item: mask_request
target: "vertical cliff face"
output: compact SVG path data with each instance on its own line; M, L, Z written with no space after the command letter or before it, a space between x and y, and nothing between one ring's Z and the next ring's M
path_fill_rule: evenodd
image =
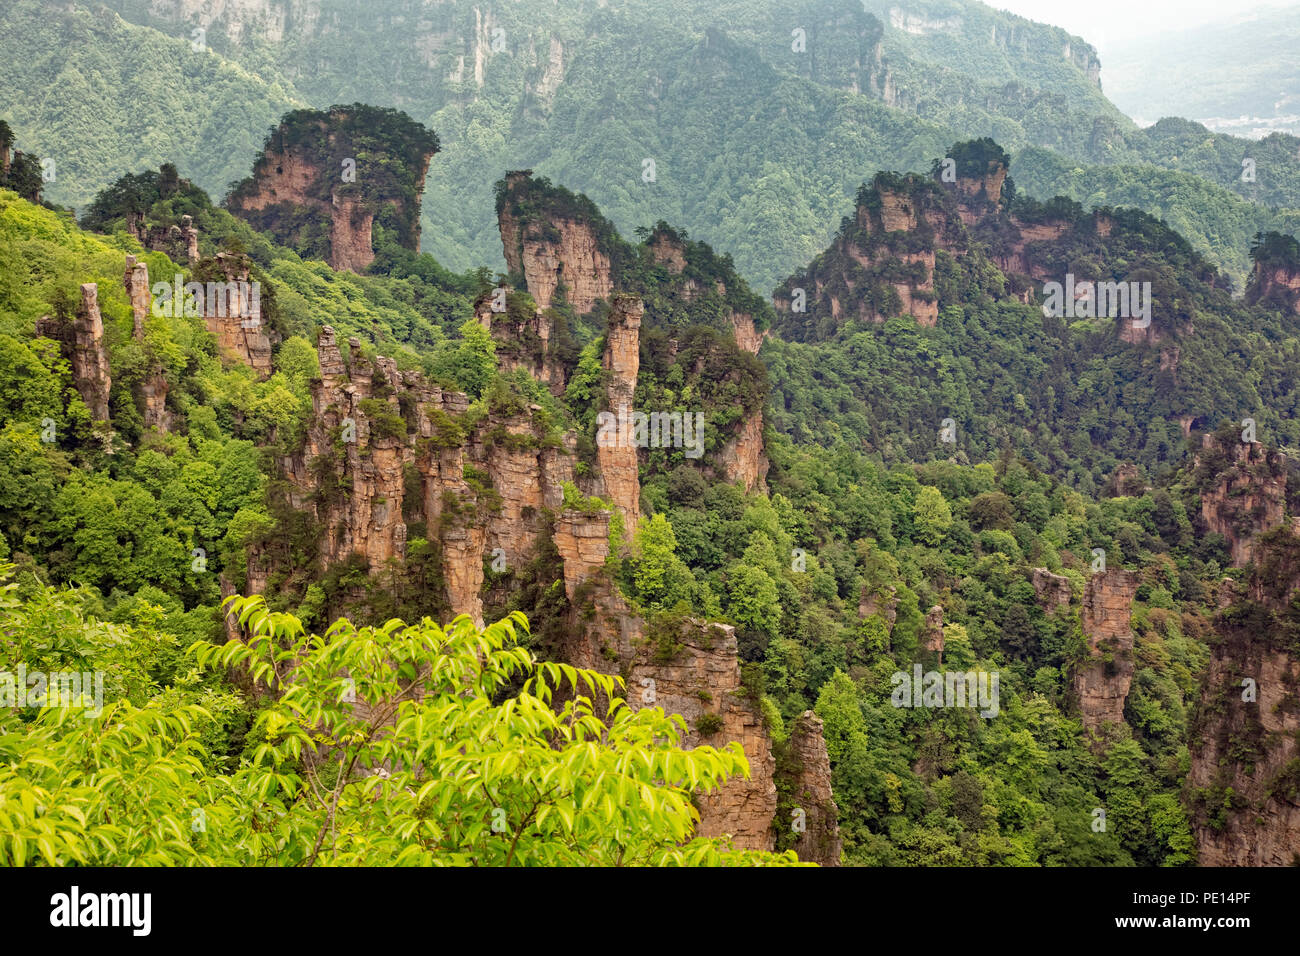
M771 465L765 453L763 434L763 410L761 405L742 420L734 437L725 444L721 452L721 469L724 480L738 484L748 493L757 490L767 493L766 476ZM732 311L730 318L737 346L748 353L756 355L766 334L758 332L752 316Z
M373 365L362 355L359 341L351 338L346 383L323 381L312 397L317 414L311 440L320 453L333 458L337 477L347 490L336 497L328 496L321 520L324 531L321 554L327 564L340 563L355 554L365 558L373 574L391 558L401 558L405 555L406 527L402 519L406 427L395 395L401 384L392 361L379 357ZM333 342L322 336L321 351L326 352ZM332 433L337 428L340 433L336 440Z
M475 303L475 315L481 325L489 330L495 342L498 367L506 373L520 369L547 385L553 394L563 395L569 371L557 357L552 347L556 332L554 314L528 306L529 297L517 294L508 287L503 287L506 294L507 307L502 311L494 311L494 303L498 301L497 290L486 291Z
M732 312L730 318L736 343L740 349L757 356L767 332L759 332L756 327L753 316L748 314Z
M444 391L380 358L367 362L353 339L346 363L330 329L322 329L319 348L321 379L313 388L313 415L302 450L284 462L290 506L308 514L319 533L321 571L347 563L369 567L372 587L385 588L419 559L436 565L439 616L467 613L477 622L493 619L534 586L546 595L535 623L548 657L626 678L630 706L660 706L687 719L686 746L742 744L752 776L732 781L717 794L697 794L702 836L730 835L738 847L767 849L775 844L777 792L774 748L757 701L743 687L734 629L696 620L648 620L625 599L615 578L614 527L632 534L640 515L639 448L646 443L634 420L645 308L640 296L615 293L606 246L622 242L587 200L515 172L498 185L499 224L513 280L526 284L529 296L506 289L504 312L495 291L475 303L476 319L492 333L503 370L524 370L560 394L570 371L558 356L573 358L566 316L556 306L559 286L590 332L594 305L608 302L602 364L604 392L594 404L613 413L616 427L597 430L594 469L576 469L577 433L558 433L542 407L492 393L470 411L466 396ZM705 376L712 360L730 376L762 375L752 356L763 340L753 316L762 308L742 286L727 292L730 265L700 244L675 239L658 247L670 274L681 278L656 291L669 299L719 298L727 307L720 315L744 356L724 338L704 335L694 347L692 375ZM795 781L812 822L799 852L828 863L838 860L837 812L829 792L829 766L816 720L807 720L795 744L806 771ZM761 487L766 470L761 406L746 417L712 466L749 490ZM407 525L421 525L426 545L407 556ZM565 495L569 486L580 486L580 501Z
M1123 724L1123 710L1131 685L1134 668L1133 657L1134 636L1130 627L1132 606L1139 581L1136 572L1113 568L1090 577L1086 585L1081 608L1082 629L1089 647L1089 659L1079 665L1074 677L1074 686L1085 731L1099 730L1106 723Z
M925 618L922 645L923 651L935 655L937 663L942 663L942 658L944 647L944 612L941 605L933 605L927 612Z
M170 386L161 367L156 364L143 374L135 389L136 404L140 409L144 427L168 433L172 423L172 415L165 405ZM127 255L124 277L124 284L133 314L133 339L139 343L145 343L145 328L150 315L152 301L148 271L145 263L136 261L136 257Z
M417 460L420 473L423 504L430 539L438 541L441 547L442 568L446 602L455 612L468 614L478 625L483 622L482 589L484 578L483 558L485 554L487 535L486 527L475 521L477 497L464 478L464 451L460 448L426 444Z
M766 493L767 488L765 479L771 463L766 455L763 437L763 410L759 408L741 420L736 435L721 448L719 464L723 480L739 485L747 494L756 490Z
M345 562L355 555L364 558L373 574L389 559L404 557L407 528L402 519L407 431L397 400L397 390L405 385L391 361L381 357L373 364L362 355L359 340L350 340L349 361L344 362L332 328L322 328L318 344L321 378L312 388L313 412L302 452L285 463L296 505L310 509L314 520L321 528L320 555L325 567Z
M81 284L81 301L71 328L71 364L76 386L95 421L107 421L109 417L109 395L111 387L110 367L101 314L98 304L98 289L95 283Z
M619 295L614 297L610 314L603 363L608 376L608 410L617 417L616 435L597 440L597 458L601 476L603 495L623 517L624 525L629 532L634 529L640 514L640 494L637 451L631 415L640 359L639 331L644 308L641 300L633 296Z
M859 191L854 219L841 230L829 249L805 270L790 277L774 292L773 301L778 314L778 330L787 337L804 338L826 336L847 319L881 322L895 316L911 315L920 326L931 327L937 323L939 308L934 283L936 249L965 250L967 228L962 219L963 205L973 201L964 190L918 175L879 174ZM804 301L804 312L794 312L797 297Z
M565 590L574 606L561 655L576 666L621 673L626 681L629 708L662 707L666 712L683 715L688 727L682 746L706 744L720 747L732 741L740 742L750 766L750 779L733 779L713 794L698 794L696 800L701 816L697 834L711 838L729 834L740 849L772 849L777 801L774 750L758 707L741 686L738 648L733 627L690 620L657 625L654 630L629 607L606 572L605 563L609 553L609 512L589 514L568 508L559 517L553 539L564 563Z
M1201 515L1208 530L1223 535L1230 548L1234 566L1241 567L1253 561L1257 535L1282 525L1285 509L1286 479L1285 461L1281 453L1258 442L1243 442L1227 435L1204 435L1196 467L1202 483Z
M1025 223L1013 217L1014 233L993 254L994 261L1003 272L1033 275L1041 279L1049 277L1047 270L1037 264L1039 252L1066 234L1070 225L1063 221L1051 221L1036 223Z
M1129 298L1130 286L1147 267L1141 230L1148 227L1127 214L1094 211L1090 216L1066 204L1010 203L1004 196L1010 157L990 139L955 143L933 169L934 175L881 173L859 190L854 218L845 222L829 247L804 269L787 278L773 293L777 330L787 339L818 340L830 337L849 320L882 322L893 317L911 315L921 327L937 325L940 308L934 270L941 258L990 260L1009 279L1007 292L1026 304L1049 299L1045 283L1058 283L1079 294L1069 302L1052 302L1068 318L1095 318L1112 310L1111 293L1084 295L1098 283L1116 283L1114 308L1126 314L1113 316L1118 340L1137 346L1155 346L1194 332L1188 315L1170 303L1153 303L1153 317L1144 325L1134 325L1146 298L1134 307ZM1123 263L1121 274L1072 275L1068 263L1087 261ZM1180 355L1175 345L1161 350L1162 370L1177 372ZM1095 249L1095 255L1078 259L1081 244Z
M831 769L823 731L823 722L811 711L805 711L792 727L787 746L795 768L795 774L792 784L792 796L799 810L803 811L803 830L799 832L795 848L800 859L826 866L838 866L843 848L838 825L838 810L831 787Z
M722 318L737 347L750 355L757 355L767 334L767 329L760 330L751 312L738 307L729 300L726 283L717 278L711 291L690 275L690 257L707 261L708 255L697 242L688 254L687 242L682 235L661 223L648 237L646 245L653 260L675 278L668 287L669 294L686 304L692 303L711 292L722 299ZM712 471L721 480L740 485L746 493L758 490L766 492L765 479L770 466L766 456L763 435L763 411L761 404L744 416L721 447Z
M230 211L307 256L325 258L335 270L361 271L374 260L372 233L376 220L385 223L400 246L415 251L419 248L421 198L430 163L439 148L436 136L399 111L356 105L322 111L300 110L287 114L278 128L272 132L250 176L235 187L225 202ZM328 223L328 241L318 241L319 223ZM383 164L367 161L369 156L385 156Z
M203 316L207 329L216 337L220 354L251 367L263 380L271 375L272 367L272 342L262 317L260 286L251 280L251 260L246 255L236 255L222 252L211 259L202 260L195 266L195 278L207 281L213 293L205 296Z
M957 177L956 186L960 196L958 203L959 214L963 222L968 226L973 225L986 216L995 215L1002 200L1002 188L1008 174L1008 168L1004 163L995 161L986 164L984 169L971 175Z
M164 253L175 262L193 266L199 261L198 230L194 227L191 215L182 216L179 224L166 225L162 224L149 225L141 212L132 212L127 214L127 231L147 249Z
M1038 601L1046 613L1051 614L1057 607L1070 605L1072 594L1070 580L1065 576L1053 574L1044 568L1034 568L1032 574L1032 581Z
M879 615L886 627L888 634L892 635L892 631L897 618L898 599L896 589L890 586L877 590L864 583L859 596L858 614L861 620L873 615Z
M1292 235L1270 231L1259 237L1251 250L1253 266L1245 292L1245 299L1248 304L1260 304L1291 314L1300 314L1300 245Z
M374 213L367 208L359 198L351 196L340 196L336 194L331 197L332 210L330 220L330 252L329 261L332 268L341 271L361 272L374 260L373 236Z
M102 319L98 303L98 289L95 283L85 283L80 286L80 300L72 317L45 317L37 321L35 331L37 335L59 342L61 354L69 361L75 387L95 421L105 422L109 420L110 369Z
M350 339L346 363L331 328L324 327L318 343L321 379L313 388L313 414L302 450L284 462L294 508L307 511L322 528L319 559L326 568L360 557L373 576L406 557L407 519L424 522L426 539L437 546L443 591L438 603L483 622L485 560L499 559L510 569L529 561L546 526L545 513L561 508L564 483L573 481L572 443L557 445L547 433L537 405L489 410L488 415L469 421L467 396L426 382L416 371L400 372L390 358L365 359L360 341Z
M775 761L770 740L759 709L741 686L738 651L734 629L728 625L685 622L676 635L676 650L670 660L650 646L636 650L628 676L629 704L634 710L644 706L658 706L684 717L689 731L682 745L692 747L704 744L720 746L735 740L742 745L750 767L750 779L733 778L716 792L696 796L702 818L697 833L707 838L729 834L738 848L768 850L774 846L773 821L776 810Z
M346 363L331 328L325 327L319 341L321 378L313 388L313 415L302 450L284 462L292 506L308 513L320 530L319 554L324 569L360 558L374 577L386 566L397 567L406 551L407 520L423 520L428 540L436 546L447 617L464 612L481 624L487 609L506 605L489 587L484 561L499 555L509 570L528 566L547 537L554 545L568 609L556 657L576 665L625 676L631 707L660 706L687 719L686 745L741 743L750 765L751 778L733 780L715 794L697 794L701 836L730 835L738 848L772 848L777 798L773 747L759 707L742 686L734 628L697 621L678 621L670 633L650 624L626 602L609 572L611 510L564 507L564 484L574 481L574 435L557 442L542 426L538 406L492 408L471 421L465 396L446 392L381 357L366 361L359 342L351 339ZM796 743L806 769L797 782L811 822L799 852L828 862L838 858L838 835L824 744L811 720ZM606 352L611 404L630 402L638 369L641 304L635 297L614 297ZM630 445L600 459L602 489L626 519L640 511L635 447ZM261 549L248 563L263 586L271 563ZM412 499L412 470L418 479L418 500Z
M555 300L557 288L562 282L569 303L578 315L590 312L598 300L607 299L614 293L609 254L600 241L600 233L606 225L597 212L594 216L587 213L586 205L571 206L563 201L569 197L551 193L548 184L539 184L531 179L531 171L515 171L507 175L498 203L498 221L506 262L511 273L522 277L526 288L542 311L549 308ZM531 216L521 217L521 206L525 201L542 205Z
M1189 733L1191 765L1185 793L1198 846L1198 862L1205 866L1300 866L1300 648L1293 637L1300 622L1291 603L1300 588L1300 538L1290 529L1279 529L1261 538L1256 557L1256 569L1248 584L1248 595L1227 595L1215 625L1221 639L1215 644Z

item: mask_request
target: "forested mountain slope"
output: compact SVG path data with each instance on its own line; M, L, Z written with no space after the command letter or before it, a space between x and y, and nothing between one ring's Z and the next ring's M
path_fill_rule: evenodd
M1144 214L1018 196L996 142L941 143L911 174L874 174L830 243L779 286L774 307L753 292L733 259L663 219L626 239L595 202L529 169L487 184L506 270L453 273L377 226L364 275L303 258L343 211L322 205L278 241L218 206L169 164L125 175L92 202L81 223L0 191L0 556L13 562L21 634L52 607L75 633L117 627L96 654L111 661L134 633L147 651L128 674L136 706L211 705L201 742L212 774L254 773L275 701L218 673L187 678L176 654L193 641L249 636L217 609L224 594L254 594L318 634L343 614L360 625L468 616L467 628L528 615L523 646L544 659L625 678L630 710L679 714L683 744L707 762L714 744L745 760L751 774L696 797L699 835L826 864L1285 864L1296 819L1292 700L1300 677L1292 618L1297 480L1285 446L1294 447L1300 247L1283 235L1260 236L1248 296L1230 299L1224 275L1177 233ZM1073 293L1068 315L1044 314L1049 282L1150 282L1149 323L1098 313ZM260 282L257 314L155 310L159 281ZM473 833L405 844L376 819L387 853L465 853ZM370 141L364 163L406 165L407 124L396 122L392 148ZM327 134L302 141L322 156L349 111L315 114ZM944 699L944 680L969 673L971 698ZM709 52L724 67L738 48L710 33ZM261 617L258 626L289 641L296 623ZM1234 696L1243 672L1261 683L1259 699ZM570 823L558 853L585 846ZM339 655L362 639L341 627ZM311 692L339 694L327 674ZM374 860L360 840L347 859ZM280 863L303 859L289 840ZM648 429L628 412L659 414Z
M123 170L170 160L215 197L250 163L262 132L285 106L359 102L400 108L438 131L444 148L431 174L423 215L423 246L453 269L499 262L486 170L530 168L590 194L624 233L663 218L732 253L742 273L764 291L825 246L866 168L917 169L953 140L990 135L1019 156L1032 146L1052 153L1020 174L1026 190L1043 199L1059 193L1114 205L1129 204L1168 219L1243 285L1249 268L1240 240L1260 229L1293 230L1300 201L1300 143L1288 136L1254 144L1178 122L1140 131L1098 89L1096 55L1086 43L1061 31L967 2L891 4L868 13L849 0L816 0L786 8L751 0L702 5L688 2L524 3L489 9L465 1L415 8L406 0L367 3L271 0L219 7L181 0L162 4L120 0L93 9L73 2L48 15L36 0L6 4L0 52L23 71L19 88L60 91L36 103L0 99L18 131L64 172L46 191L53 200L80 205ZM83 92L97 81L117 110L92 110ZM61 76L67 48L88 59ZM157 90L127 102L113 90ZM1243 181L1243 158L1255 161L1254 181ZM170 147L164 152L140 149L154 140ZM140 29L120 25L109 8Z

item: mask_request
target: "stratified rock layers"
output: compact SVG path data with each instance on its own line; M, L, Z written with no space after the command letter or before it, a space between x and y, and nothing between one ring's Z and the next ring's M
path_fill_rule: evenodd
M1133 656L1134 636L1130 626L1133 600L1138 586L1138 574L1132 571L1116 569L1093 575L1087 582L1082 604L1081 623L1089 650L1089 660L1080 664L1073 681L1085 730L1097 730L1107 723L1123 724L1123 711L1130 688L1134 669Z

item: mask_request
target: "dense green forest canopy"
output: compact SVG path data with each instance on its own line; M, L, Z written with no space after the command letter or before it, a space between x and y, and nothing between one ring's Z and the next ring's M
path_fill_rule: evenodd
M1186 806L1179 797L1197 674L1207 655L1206 590L1230 565L1222 537L1197 532L1197 496L1212 475L1190 475L1178 427L1139 415L1148 360L1097 329L1052 325L1036 307L1007 303L995 272L981 256L945 264L939 287L946 306L936 329L919 329L906 318L843 330L821 343L766 342L761 365L729 344L704 297L679 314L675 276L655 265L651 243L681 242L689 267L752 296L726 259L663 222L626 246L624 278L648 299L639 402L664 401L659 391L743 381L753 393L700 392L717 429L763 401L771 376L768 495L712 481L677 451L649 458L642 473L645 516L614 572L629 601L648 618L697 613L737 626L747 687L759 700L778 749L792 720L811 707L824 719L848 861L862 863L1188 864L1194 857ZM0 300L8 389L0 429L5 539L20 610L71 601L89 628L123 628L173 649L150 657L134 704L147 717L116 710L106 720L183 719L205 729L182 769L187 786L266 775L284 753L263 729L276 720L215 678L181 689L163 666L195 641L222 643L215 573L243 582L242 546L278 531L270 464L295 442L317 372L311 338L324 318L405 364L478 396L485 410L521 400L538 402L558 424L589 425L595 410L587 371L604 334L597 317L569 316L579 337L573 384L560 402L519 374L502 375L476 336L470 301L489 286L483 273L455 276L429 257L387 247L372 276L341 275L302 259L197 197L206 251L238 238L274 290L282 331L274 375L264 383L217 361L209 339L190 319L158 320L137 356L119 278L123 252L141 254L156 272L180 269L122 232L122 194L157 218L191 187L164 170L119 183L95 205L114 234L98 237L8 194L1 217L8 283ZM1081 589L1092 550L1144 570L1133 617L1138 649L1130 725L1100 753L1086 747L1070 702L1070 675L1085 654L1076 611L1043 612L1027 579L1033 567L1048 567ZM1199 312L1182 361L1230 362L1240 336L1269 338L1280 370L1295 351L1279 315L1235 304L1214 287L1212 267L1148 216L1112 211L1130 255L1163 267L1221 322ZM62 362L31 336L30 321L84 279L98 279L113 349L117 447L104 455ZM943 605L947 665L1002 673L1000 720L894 708L889 675L921 658L925 609ZM167 363L185 431L151 438L131 424L131 373L153 360ZM345 592L358 568L274 588L274 608L323 631L332 588ZM511 610L527 611L534 625L521 642L544 656L557 623L541 566L521 570ZM1127 447L1139 448L1153 486L1132 497L1108 497L1104 486ZM268 798L316 828L321 818L292 776ZM358 609L375 620L430 612L417 593L396 589L389 603ZM423 861L427 849L359 843L336 851L342 861L395 852ZM535 179L540 195L587 216L600 214L577 196ZM940 417L959 421L960 449L933 448ZM25 747L76 747L35 721ZM256 847L263 862L310 851L292 842ZM203 842L147 852L177 859L217 852ZM1121 808L1101 838L1088 825L1097 805ZM1078 206L1056 202L1049 214L1090 222ZM1205 397L1231 379L1236 372L1207 375ZM54 855L88 852L75 832ZM56 421L54 443L40 440L41 419ZM1263 434L1290 436L1264 412ZM206 812L240 814L247 808L229 801ZM655 337L673 332L679 361ZM411 567L413 573L427 558L413 541ZM37 279L32 261L61 264ZM428 317L432 301L447 303L443 319ZM981 431L980 419L1021 425ZM203 572L190 559L196 547L208 554ZM106 794L95 813L121 812ZM797 547L808 557L798 570L788 557ZM569 853L564 836L543 854ZM34 834L23 854L45 854Z
M673 447L648 449L638 461L641 514L610 519L603 574L646 626L652 652L671 663L685 621L718 620L734 628L743 699L757 708L777 766L778 818L789 818L793 726L809 709L822 719L846 862L861 865L1189 866L1198 859L1193 824L1219 831L1244 805L1230 787L1189 783L1192 748L1215 713L1202 684L1224 623L1246 632L1263 620L1247 601L1217 612L1252 573L1205 517L1206 496L1238 479L1243 428L1281 452L1286 514L1298 513L1300 327L1292 295L1263 295L1267 270L1297 275L1300 165L1288 136L1250 144L1174 118L1140 130L1101 95L1094 51L1075 37L963 0L919 0L906 13L876 0L808 0L788 9L752 0L550 4L532 0L488 12L457 0L409 17L410 3L319 1L328 30L293 18L271 33L217 10L204 37L146 0L59 7L14 0L0 16L18 90L58 89L39 103L0 91L0 142L53 152L59 175L47 181L34 157L0 183L0 668L111 674L104 709L0 707L0 802L12 832L0 851L6 863L562 865L791 864L794 833L775 828L775 854L740 853L695 835L695 793L747 772L739 747L682 749L684 720L619 702L625 683L553 661L573 619L557 542L547 531L525 565L483 569L484 627L448 606L437 526L407 515L404 552L373 568L359 553L326 567L318 508L354 490L327 475L341 437L308 464L321 484L300 501L285 475L319 412L321 327L331 326L346 360L384 355L431 386L464 392L465 411L433 416L421 451L456 451L475 433L487 447L572 455L575 478L594 474L596 417L609 403L605 347L618 296L578 315L562 283L542 317L521 275L501 275L496 215L508 213L530 238L554 238L559 220L586 223L610 263L614 292L643 300L635 406L698 409L706 424L701 460ZM266 127L271 147L308 144L326 165L369 154L385 194L417 195L409 168L438 149L424 201L425 252L411 249L412 219L379 219L373 264L361 275L330 270L313 243L289 243L213 202L209 194L246 172ZM149 314L137 330L122 278L128 253L157 277L203 279L216 252L248 256L274 349L268 376L224 358L202 316ZM1098 564L1134 573L1132 679L1121 723L1086 733L1075 682L1094 657L1079 601ZM998 267L1012 220L1062 231L1029 252L1045 274L1150 283L1155 322L1138 338L1115 319L1045 315L1037 283ZM874 232L851 206L879 214L885 190L953 216L958 200L940 185L946 159L966 178L1010 165L1000 204L948 250L923 215L916 231ZM82 283L96 283L111 381L109 423L90 412L66 350L36 328L75 315ZM996 720L971 708L899 706L895 678L916 668L1000 675ZM757 421L769 469L750 487L721 480L718 465L743 423ZM131 224L171 227L188 215L198 229L199 263L142 245ZM849 319L816 294L799 314L754 291L799 286L873 308ZM379 436L416 442L409 406L362 403ZM923 277L938 315L930 328L903 313L896 286ZM174 428L146 428L140 394L161 382ZM501 501L485 471L448 466L486 509ZM250 555L275 547L262 597L222 599L250 588ZM312 105L345 102L347 137L330 142ZM558 507L588 518L610 508L568 482ZM506 285L506 310L491 330L478 320L484 300ZM523 357L563 370L558 386L502 361ZM1244 767L1260 745L1251 726L1227 740ZM137 88L130 110L103 110L104 90ZM756 356L736 343L747 322L765 336ZM1276 628L1269 646L1297 654L1294 628ZM529 436L484 426L527 415ZM415 500L421 476L403 467L398 480ZM1291 795L1296 773L1284 767L1272 787ZM1044 601L1041 573L1070 600ZM36 202L41 188L82 216ZM246 639L228 640L232 608Z

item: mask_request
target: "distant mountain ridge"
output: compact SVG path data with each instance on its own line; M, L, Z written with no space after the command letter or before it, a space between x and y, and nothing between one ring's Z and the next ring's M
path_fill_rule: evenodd
M1254 231L1294 229L1300 204L1300 140L1284 136L1260 145L1173 120L1142 131L1104 96L1095 50L1065 31L961 0L856 3L852 0L811 0L778 9L754 0L550 4L532 0L493 10L462 0L425 8L405 0L377 0L362 7L330 0L258 0L216 7L193 0L113 0L95 11L74 1L52 13L34 0L17 0L0 13L0 51L22 71L0 98L18 133L63 171L46 189L55 202L82 203L123 171L173 159L183 174L218 196L255 155L267 127L290 107L359 101L402 109L438 134L444 148L429 180L423 214L423 247L453 269L502 264L487 181L508 169L529 168L588 193L624 233L665 218L733 255L742 274L764 291L825 246L866 170L923 168L954 140L990 135L1031 167L1014 171L1024 188L1041 198L1064 192L1090 204L1131 205L1167 219L1243 284L1249 267L1242 251ZM74 73L57 70L68 47L78 50ZM60 97L33 100L21 91L56 87ZM1255 181L1242 181L1243 159L1255 160Z

